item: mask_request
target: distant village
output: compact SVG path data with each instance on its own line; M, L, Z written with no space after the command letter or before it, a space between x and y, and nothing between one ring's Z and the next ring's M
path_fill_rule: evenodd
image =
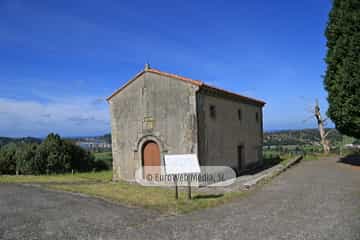
M97 152L110 151L111 149L111 143L109 143L103 140L99 140L94 138L85 138L85 139L78 141L74 142L79 146L82 147L82 148L92 152Z
M111 151L111 146L112 148L111 141L111 136L110 134L106 134L102 136L90 137L82 137L71 139L76 142L75 143L75 144L89 151L94 152L104 152Z

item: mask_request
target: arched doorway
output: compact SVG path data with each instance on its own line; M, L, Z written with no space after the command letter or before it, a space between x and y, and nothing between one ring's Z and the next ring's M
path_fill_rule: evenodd
M144 146L142 152L142 162L144 169L143 173L145 177L150 174L152 175L161 173L160 172L160 167L161 163L160 156L160 149L157 143L153 141L149 141L144 144Z

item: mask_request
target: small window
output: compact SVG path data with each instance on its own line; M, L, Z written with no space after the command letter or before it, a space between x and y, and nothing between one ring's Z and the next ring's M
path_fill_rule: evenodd
M216 118L216 109L214 105L210 105L210 110L209 108L210 112L210 117L212 118Z
M259 122L259 113L257 111L255 117L256 118L256 122Z
M242 113L241 109L238 109L238 120L241 121L242 119Z

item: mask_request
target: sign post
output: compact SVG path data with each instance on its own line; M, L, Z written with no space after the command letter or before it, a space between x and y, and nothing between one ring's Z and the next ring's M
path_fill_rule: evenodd
M175 196L177 200L178 198L178 177L180 174L180 179L184 179L185 176L187 178L188 188L188 199L191 199L191 174L201 173L199 162L196 154L183 154L181 155L165 155L165 170L166 174L170 175L174 175L175 191ZM185 175L182 178L181 175Z
M177 175L174 175L175 189L175 199L178 200L178 186L177 179Z
M190 180L191 175L189 173L188 178L188 198L190 201L192 197L191 196L191 178Z

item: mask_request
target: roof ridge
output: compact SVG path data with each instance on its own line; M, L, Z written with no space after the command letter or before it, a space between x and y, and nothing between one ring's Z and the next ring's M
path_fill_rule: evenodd
M210 88L216 91L223 92L223 93L228 94L239 97L246 100L257 102L264 105L265 103L264 101L249 97L233 92L229 91L230 90L225 90L221 88L209 85L203 82L203 81L191 79L191 78L181 76L176 74L165 72L155 69L150 68L145 70L146 71L168 76L171 77L181 80L189 82L201 87L202 87Z
M258 103L258 104L265 105L264 101L249 97L233 92L216 87L207 84L202 81L193 79L175 74L166 72L151 68L145 68L145 69L138 73L129 81L121 87L118 89L111 95L107 98L108 101L115 95L122 90L127 86L134 81L139 77L146 72L154 73L157 74L168 77L177 79L195 85L199 87L202 87L214 90L222 93L240 98L243 100L245 100Z
M204 83L202 86L203 87L207 88L224 93L230 95L231 95L242 98L242 99L259 103L260 104L265 105L266 103L264 101L250 97L246 96L227 90L217 87L209 85Z
M144 71L149 72L156 73L161 75L165 75L166 76L175 78L180 80L189 82L194 84L198 86L204 85L203 84L203 82L199 80L196 80L186 77L175 74L162 71L161 71L157 69L149 68L151 69L147 69Z

